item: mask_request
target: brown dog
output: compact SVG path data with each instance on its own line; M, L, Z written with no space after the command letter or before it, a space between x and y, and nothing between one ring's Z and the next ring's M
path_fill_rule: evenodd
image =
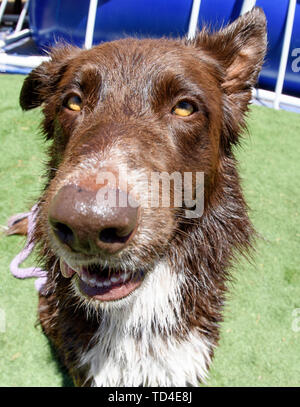
M235 253L250 248L253 232L240 186L232 146L238 143L251 93L262 64L266 47L266 24L263 12L256 8L220 31L212 34L204 30L193 40L146 40L127 39L99 45L89 50L66 47L54 49L49 60L33 71L25 80L20 97L21 107L26 110L43 104L45 136L52 141L48 169L48 181L39 202L34 239L40 250L42 263L48 272L46 294L40 296L39 316L44 331L54 344L77 385L112 386L177 386L196 385L205 378L217 342L228 272ZM156 189L160 204L149 206L149 181L153 174L193 175L188 184L194 206L175 203L182 190L171 178L170 190L173 194L168 206L162 203L162 186ZM198 180L196 174L204 174L204 209L194 216ZM116 198L113 205L108 196Z

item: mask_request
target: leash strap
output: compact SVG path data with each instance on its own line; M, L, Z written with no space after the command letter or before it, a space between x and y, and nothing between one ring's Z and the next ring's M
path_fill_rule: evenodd
M29 213L21 213L16 215L9 219L8 224L9 226L13 224L17 221L22 219L26 217L28 218L28 234L26 243L24 249L19 253L15 257L10 264L10 270L14 277L21 279L36 277L35 286L38 292L43 293L44 287L47 280L47 272L41 269L36 267L22 268L20 266L29 256L33 250L35 245L32 239L34 230L38 206L34 205Z

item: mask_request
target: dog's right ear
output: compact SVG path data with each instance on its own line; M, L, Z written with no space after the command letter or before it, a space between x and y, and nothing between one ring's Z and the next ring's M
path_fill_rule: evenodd
M25 80L20 94L20 104L23 110L28 110L39 106L53 93L67 66L71 59L75 57L80 52L79 48L67 46L54 48L51 53L49 61L44 62L30 73Z

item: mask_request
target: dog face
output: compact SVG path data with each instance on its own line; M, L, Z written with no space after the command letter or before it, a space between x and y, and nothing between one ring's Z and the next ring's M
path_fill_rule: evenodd
M201 228L201 216L186 220L185 204L179 205L178 200L183 191L183 185L171 180L169 205L163 205L161 184L155 189L159 204L152 206L153 174L177 174L182 181L186 173L193 174L185 186L189 190L191 198L195 198L198 185L196 173L204 174L204 213L219 202L218 190L223 178L224 163L232 158L231 146L238 142L238 135L244 124L243 117L251 97L251 89L255 82L262 63L266 45L264 15L259 9L255 9L221 31L213 34L203 31L191 42L183 40L144 40L128 39L102 44L89 50L66 47L54 49L49 60L33 71L25 81L20 100L23 110L43 105L45 136L52 141L48 171L48 182L40 203L38 223L39 237L60 262L60 271L65 279L70 279L74 294L95 307L125 306L141 293L141 287L150 283L158 263L167 258L171 247L193 228Z

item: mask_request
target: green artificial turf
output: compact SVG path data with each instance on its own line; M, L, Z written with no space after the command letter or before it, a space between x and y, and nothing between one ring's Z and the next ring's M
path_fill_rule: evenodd
M251 265L244 260L232 271L236 281L231 284L221 330L220 346L216 350L207 386L300 386L300 229L299 201L300 195L299 165L300 149L300 114L252 106L248 122L251 136L246 136L241 148L237 151L245 194L251 209L251 217L262 238L256 243L256 252ZM24 244L24 237L6 237L0 235L0 386L70 386L70 380L57 363L49 344L36 323L37 296L33 280L17 280L10 275L9 264ZM38 130L41 114L39 110L23 113L18 105L18 96L24 76L1 75L0 80L0 93L2 102L0 109L0 225L4 225L10 215L28 209L38 196L42 181L44 153L45 147ZM35 263L32 256L25 264Z

